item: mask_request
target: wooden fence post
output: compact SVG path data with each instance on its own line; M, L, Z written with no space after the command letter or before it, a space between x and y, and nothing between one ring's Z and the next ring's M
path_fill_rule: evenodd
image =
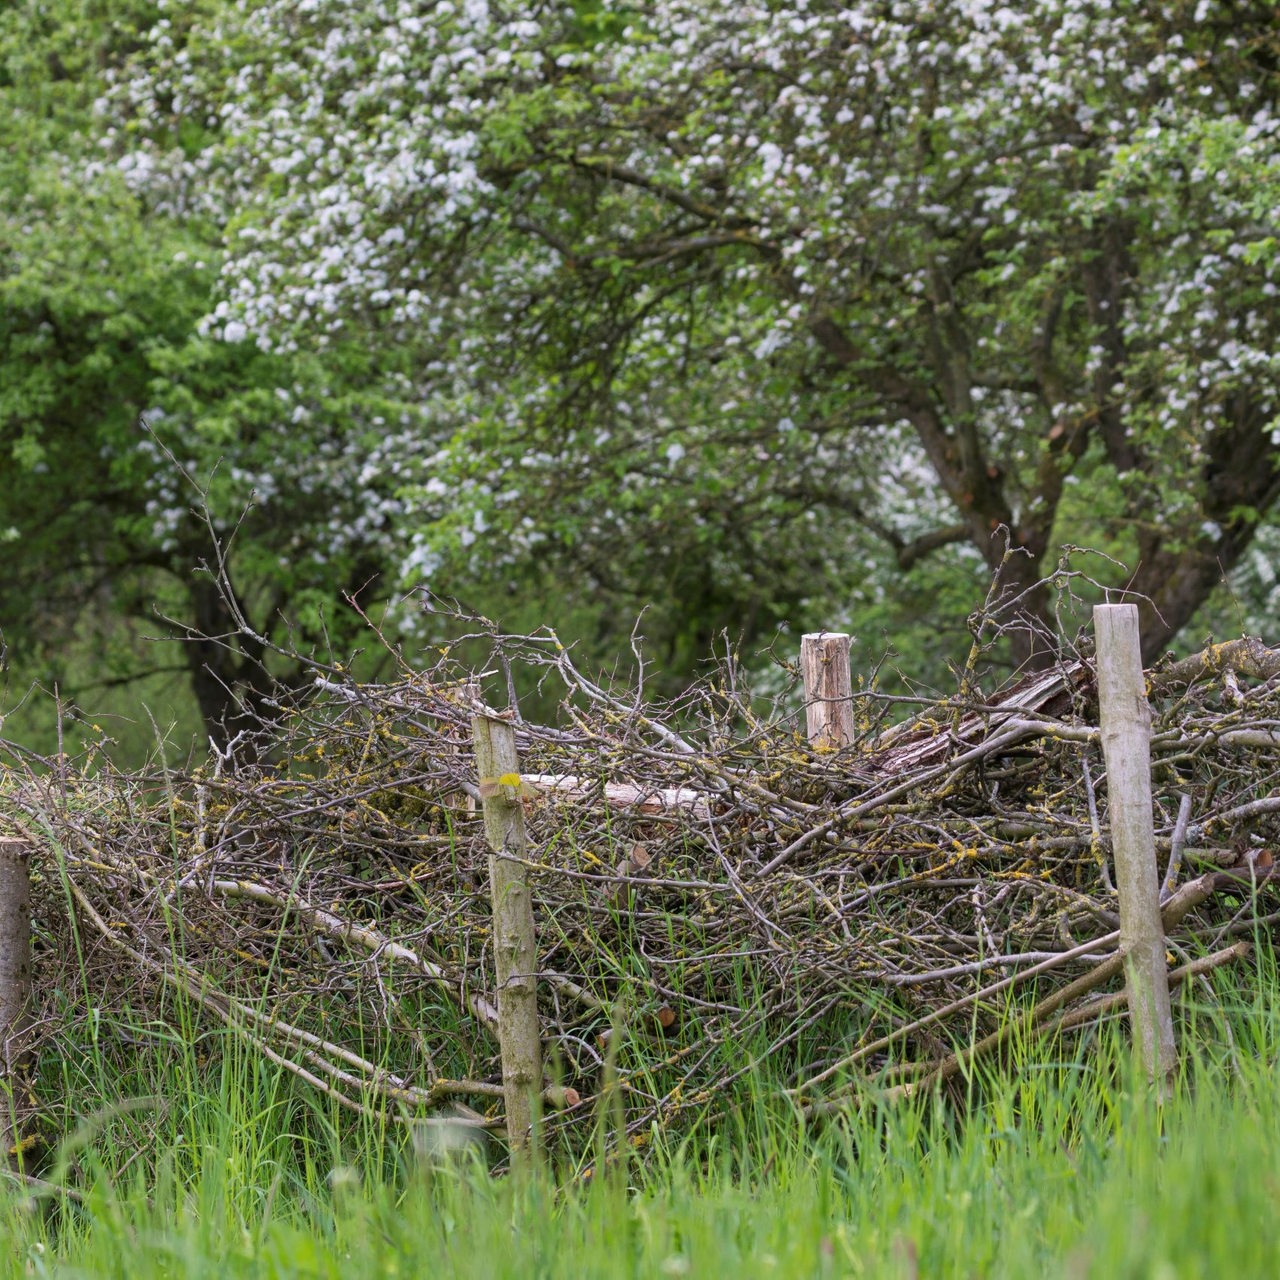
M850 657L851 640L849 634L821 632L802 635L801 642L801 669L805 703L808 741L815 746L844 747L854 741L854 727Z
M31 1024L31 980L29 843L21 839L0 836L0 1070L3 1074L4 1093L0 1098L0 1164L7 1159L21 1139L19 1118L26 1109L26 1069L28 1065L28 1043Z
M533 1151L533 1098L543 1090L536 988L537 949L526 867L527 841L514 730L510 723L480 712L471 719L486 834L490 849L489 867L493 915L493 945L497 978L497 1004L507 1130L513 1155L523 1159Z
M1101 734L1107 773L1108 800L1121 924L1120 950L1124 956L1130 1020L1139 1060L1149 1078L1163 1094L1176 1068L1176 1055L1169 994L1165 940L1160 910L1159 879L1154 840L1150 767L1150 713L1141 661L1138 610L1134 604L1098 605L1094 610Z

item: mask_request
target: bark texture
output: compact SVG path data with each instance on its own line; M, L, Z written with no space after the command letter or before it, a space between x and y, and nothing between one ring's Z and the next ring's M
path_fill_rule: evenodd
M527 1157L533 1150L533 1098L541 1092L542 1078L536 987L537 951L531 900L524 860L527 855L527 838L520 792L519 764L512 725L481 713L473 717L472 728L487 840L490 848L489 868L493 911L493 945L496 972L499 1033L508 1136L514 1154Z
M808 739L813 745L838 748L849 745L854 739L850 656L851 640L848 634L823 632L803 635L801 643L801 669L804 692Z
M1121 921L1121 952L1124 957L1129 1007L1135 1045L1142 1067L1159 1089L1164 1090L1177 1067L1170 1006L1164 929L1161 917L1150 782L1150 714L1142 666L1138 607L1131 604L1096 606L1094 613L1102 742L1107 768L1107 789Z

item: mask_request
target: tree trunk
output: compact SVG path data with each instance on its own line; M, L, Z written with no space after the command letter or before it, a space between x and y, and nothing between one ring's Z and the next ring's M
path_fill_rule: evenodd
M1254 537L1260 515L1272 509L1280 497L1280 459L1270 437L1268 412L1242 396L1227 402L1229 425L1210 434L1207 441L1208 457L1201 470L1203 527L1183 532L1182 541L1171 549L1157 540L1151 545L1128 587L1148 598L1142 603L1143 657L1148 664L1160 655L1238 563Z
M220 749L236 741L238 754L244 758L256 758L257 748L253 740L257 732L274 719L270 698L286 682L277 682L266 668L264 646L254 637L243 634L220 585L205 574L190 580L189 591L193 615L192 631L185 640L188 669L207 736Z

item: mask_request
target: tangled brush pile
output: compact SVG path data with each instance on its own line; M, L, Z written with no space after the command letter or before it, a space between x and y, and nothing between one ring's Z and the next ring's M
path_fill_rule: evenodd
M762 715L730 668L670 706L587 679L551 635L495 639L497 670L529 669L564 693L559 726L544 728L503 712L516 731L538 952L537 986L550 1136L581 1146L607 1097L633 1135L715 1115L738 1077L762 1070L801 1107L826 1107L865 1087L911 1092L949 1078L975 1054L998 1050L1013 1026L1051 1032L1097 1020L1118 1001L1118 910L1109 872L1107 793L1090 656L1082 651L992 697L977 693L904 708L871 688L854 696L858 741L838 751L810 747L791 712ZM0 801L8 825L36 843L35 907L40 1035L55 1051L72 990L139 1023L171 1016L176 997L348 1109L407 1120L442 1109L494 1128L503 1125L487 858L470 724L490 686L444 657L435 668L371 687L322 671L314 689L281 712L256 752L245 741L197 768L119 774L104 765L10 763ZM1240 640L1150 673L1157 842L1167 867L1164 910L1176 982L1237 958L1280 917L1269 878L1280 813L1280 651Z

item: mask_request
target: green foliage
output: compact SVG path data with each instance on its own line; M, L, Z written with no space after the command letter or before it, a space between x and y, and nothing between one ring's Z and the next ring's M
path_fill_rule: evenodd
M576 2L568 7L206 0L190 5L31 0L4 13L0 103L0 447L24 483L0 497L0 524L17 569L0 596L0 621L16 652L58 635L95 599L104 617L144 614L157 598L202 629L208 600L190 576L212 539L189 509L206 485L214 536L234 544L228 571L259 632L317 651L356 643L345 594L378 601L422 585L505 620L572 613L593 652L615 655L644 606L654 655L679 683L723 629L751 644L839 619L876 634L892 618L895 645L932 680L1001 555L1000 525L1017 546L1005 583L1043 625L1053 625L1051 592L1037 587L1066 545L1096 545L1125 563L1102 576L1149 596L1144 630L1153 653L1187 623L1270 520L1277 497L1277 125L1275 16L1265 4L960 6ZM395 639L437 638L412 609L387 618ZM218 676L236 689L252 683L240 654ZM1009 656L1042 659L1024 638ZM196 482L178 480L167 448Z
M214 308L226 230L219 211L198 190L157 205L139 187L146 174L122 158L123 135L101 115L101 97L115 71L145 43L162 6L98 7L66 2L20 6L3 14L4 73L0 80L0 448L13 477L0 491L0 520L10 557L0 590L0 621L17 686L36 676L51 684L78 668L75 691L187 662L194 679L204 656L150 652L136 642L139 620L154 634L234 631L224 604L194 574L223 544L233 589L258 628L302 648L349 650L360 625L343 598L361 593L368 604L396 544L389 523L398 510L396 458L413 456L423 441L400 439L413 411L387 389L403 379L404 356L341 343L322 360L302 353L274 354L201 323ZM232 661L219 674L228 689L206 679L201 705L209 730L249 672ZM177 133L182 153L202 151L216 131L186 119ZM81 663L65 660L95 630L100 638ZM107 653L125 660L102 669Z
M1121 1037L1106 1034L1084 1049L1028 1059L1014 1078L970 1081L968 1112L942 1097L914 1107L867 1103L831 1125L803 1126L771 1104L769 1081L756 1081L722 1136L675 1150L662 1148L590 1181L563 1169L558 1182L490 1177L472 1156L417 1150L403 1133L355 1127L234 1046L148 1034L129 1049L131 1104L88 1111L61 1145L43 1188L4 1196L5 1274L318 1276L453 1275L898 1275L1023 1277L1271 1274L1280 1258L1280 1227L1257 1204L1274 1164L1276 1017L1272 995L1232 996L1228 983L1224 1007L1184 1006L1203 1031L1228 1025L1241 1057L1227 1070L1228 1041L1190 1061L1176 1098L1159 1113L1129 1078ZM85 1061L107 1052L109 1026ZM67 1202L53 1189L69 1183L81 1198Z
M868 576L889 585L939 547L963 538L975 549L970 589L1000 560L992 530L1005 524L1018 547L1009 585L1029 590L1066 543L1093 543L1099 522L1063 496L1074 479L1118 512L1113 529L1135 588L1150 595L1149 644L1158 648L1192 615L1222 569L1234 565L1280 490L1272 433L1274 291L1265 224L1274 193L1273 27L1266 7L1091 8L1066 0L1022 11L777 7L585 4L564 11L350 7L324 32L325 57L308 58L320 28L284 22L265 0L219 24L189 21L168 51L136 59L134 85L181 84L186 111L235 122L192 162L238 209L226 314L263 344L285 349L354 330L422 352L416 394L449 437L422 472L405 471L407 579L492 600L504 579L527 589L540 561L570 568L613 606L649 599L672 659L693 654L731 616L749 636L829 618ZM156 129L133 93L116 106L160 168ZM208 33L233 41L246 71L229 92ZM1047 622L1048 595L1032 591L1027 604Z

